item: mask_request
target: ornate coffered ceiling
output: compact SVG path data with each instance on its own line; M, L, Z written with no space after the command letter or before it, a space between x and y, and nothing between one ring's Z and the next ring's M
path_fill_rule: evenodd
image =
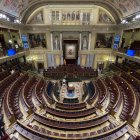
M40 6L56 4L58 5L63 4L69 5L70 4L78 4L78 6L80 1L80 4L91 4L100 6L106 8L116 19L117 20L122 19L120 18L126 17L130 15L140 11L140 0L0 0L0 10L4 11L18 17L19 16L24 20L22 21L26 20L27 16L29 16L35 9L40 7Z

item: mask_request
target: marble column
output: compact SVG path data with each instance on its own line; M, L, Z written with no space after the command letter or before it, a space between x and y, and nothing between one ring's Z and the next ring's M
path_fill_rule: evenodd
M48 67L48 59L46 54L44 54L44 69L47 69Z
M90 50L94 50L96 46L96 33L97 32L93 31L91 33L91 38L90 42L91 42L90 46ZM91 44L92 44L92 45L91 46Z
M55 67L56 66L55 61L54 54L51 54L52 58L51 61L52 59L52 66Z
M95 55L94 58L93 69L97 69L97 61L96 63L97 59L97 55Z
M79 50L81 50L81 33L80 31L79 38L80 36L79 46Z
M51 31L51 50L55 49L53 47L53 33Z
M78 65L80 65L80 56L78 56Z
M80 15L80 23L82 26L83 18L83 12L81 12Z
M52 67L53 66L52 63L52 54L47 54L47 61L48 67Z
M61 65L65 64L64 63L63 56L63 52L61 55Z
M62 33L60 33L60 50L62 50Z
M43 14L44 24L48 24L48 26L50 22L49 17L49 10L47 8L43 8Z
M88 50L90 50L91 44L91 33L89 33L89 41L88 46Z
M60 26L62 22L62 13L63 12L59 11L59 22Z
M86 67L89 67L89 54L87 54L86 63Z

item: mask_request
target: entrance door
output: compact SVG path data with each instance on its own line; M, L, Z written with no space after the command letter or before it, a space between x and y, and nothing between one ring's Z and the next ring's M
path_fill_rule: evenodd
M77 64L78 56L78 40L63 40L63 54L65 61L66 59L66 64Z

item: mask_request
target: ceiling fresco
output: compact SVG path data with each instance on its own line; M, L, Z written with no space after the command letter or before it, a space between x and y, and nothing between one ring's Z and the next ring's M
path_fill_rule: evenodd
M123 17L128 16L139 11L140 11L140 0L112 0L113 4L114 2L115 4L120 11L122 12L123 16Z
M0 10L2 10L15 16L19 16L23 9L27 8L28 7L29 7L31 2L35 2L35 1L39 2L39 0L0 0ZM117 10L121 11L121 12L123 16L124 17L132 14L136 12L140 11L140 0L104 0L102 1L107 1L108 3L112 3L116 8ZM97 0L93 0L93 2L95 1L99 1ZM67 2L71 0L66 0ZM48 0L50 1L52 0Z
M5 12L10 13L10 14L18 17L21 11L29 4L29 0L0 0L0 10L4 11Z

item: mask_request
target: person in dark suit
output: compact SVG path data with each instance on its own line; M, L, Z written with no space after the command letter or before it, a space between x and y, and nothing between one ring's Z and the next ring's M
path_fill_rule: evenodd
M6 132L5 134L4 124L5 125L3 121L3 116L4 115L0 114L0 135L1 139L4 135L5 136Z

